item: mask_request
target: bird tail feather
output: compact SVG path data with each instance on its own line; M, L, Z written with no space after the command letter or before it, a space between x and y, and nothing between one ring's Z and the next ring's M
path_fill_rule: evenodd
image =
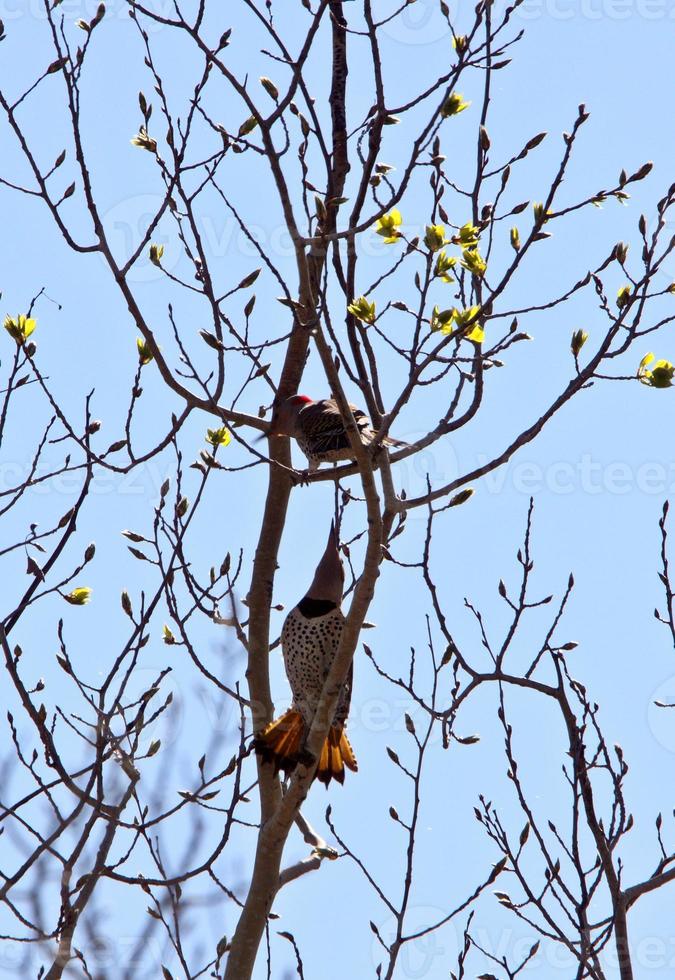
M316 779L328 786L332 777L343 785L345 774L345 767L354 772L358 772L358 765L353 750L345 732L341 726L333 725L330 730L322 748L316 772Z
M256 736L254 742L256 750L263 760L274 764L276 774L280 769L290 773L297 765L299 751L305 736L305 724L300 712L294 709L290 709L277 719L268 724L266 728Z
M290 709L271 723L254 739L255 749L264 761L274 764L275 772L282 770L287 773L292 772L300 760L302 747L307 728L299 711ZM351 745L342 727L333 725L322 747L316 772L316 778L327 786L333 778L340 783L344 783L345 767L354 772L358 771L358 765Z
M391 447L402 448L410 448L410 444L404 441L394 438L395 437L386 436L383 441L384 445Z

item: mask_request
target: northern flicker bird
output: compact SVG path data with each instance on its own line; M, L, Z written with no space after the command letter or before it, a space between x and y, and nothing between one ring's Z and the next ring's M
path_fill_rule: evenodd
M294 395L282 402L275 412L272 421L272 434L285 435L294 437L309 462L308 472L314 472L322 462L335 462L354 459L354 454L336 402L332 399L315 401L304 395ZM376 434L367 415L354 405L350 405L363 446L369 446L375 438ZM387 436L382 441L383 445L390 447L407 447L406 443Z
M316 569L312 583L307 593L287 616L282 628L281 643L285 667L292 693L292 707L255 737L255 748L264 760L273 763L276 771L292 772L299 761L306 737L319 704L324 683L337 651L345 619L340 609L344 582L344 572L338 548L338 538L333 524L325 551ZM327 786L332 778L344 783L345 767L357 772L357 762L344 730L350 706L353 671L351 667L340 694L334 718L320 754L316 777Z

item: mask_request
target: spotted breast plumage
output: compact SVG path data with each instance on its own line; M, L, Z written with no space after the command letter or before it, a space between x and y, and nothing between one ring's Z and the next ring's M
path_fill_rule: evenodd
M319 704L323 686L337 651L344 622L344 616L339 608L330 603L320 604L314 600L303 599L288 615L282 628L281 641L286 672L293 695L293 705L302 715L306 725L310 725ZM351 693L351 675L342 690L336 711L335 721L344 724L348 715Z
M305 739L321 701L323 687L338 649L345 619L340 608L344 576L335 532L332 526L329 541L307 594L289 613L282 627L281 640L284 663L292 694L292 706L286 713L266 727L255 739L256 749L263 759L274 764L276 770L293 771L302 755ZM353 670L352 666L341 689L333 720L320 754L315 776L327 786L332 778L343 783L345 767L357 772L357 763L344 730L350 706Z

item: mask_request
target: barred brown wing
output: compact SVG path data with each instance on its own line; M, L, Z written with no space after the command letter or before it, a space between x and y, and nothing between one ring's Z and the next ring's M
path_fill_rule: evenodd
M335 723L344 726L349 715L351 700L353 681L353 661L340 694L336 708L335 717Z
M311 448L312 453L317 454L336 452L350 449L349 439L336 403L332 399L312 403L303 408L299 414L298 419L307 443ZM370 422L367 416L355 406L350 405L358 428L362 438L370 433Z

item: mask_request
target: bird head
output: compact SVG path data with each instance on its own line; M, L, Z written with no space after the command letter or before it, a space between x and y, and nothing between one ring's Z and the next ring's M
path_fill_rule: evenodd
M338 607L341 603L344 585L344 570L339 550L339 540L333 521L330 531L327 545L316 569L313 581L307 593L308 598L334 601Z
M312 403L312 399L304 395L293 395L279 403L274 412L272 417L270 434L280 436L291 436L295 435L297 418L299 413L303 408Z

